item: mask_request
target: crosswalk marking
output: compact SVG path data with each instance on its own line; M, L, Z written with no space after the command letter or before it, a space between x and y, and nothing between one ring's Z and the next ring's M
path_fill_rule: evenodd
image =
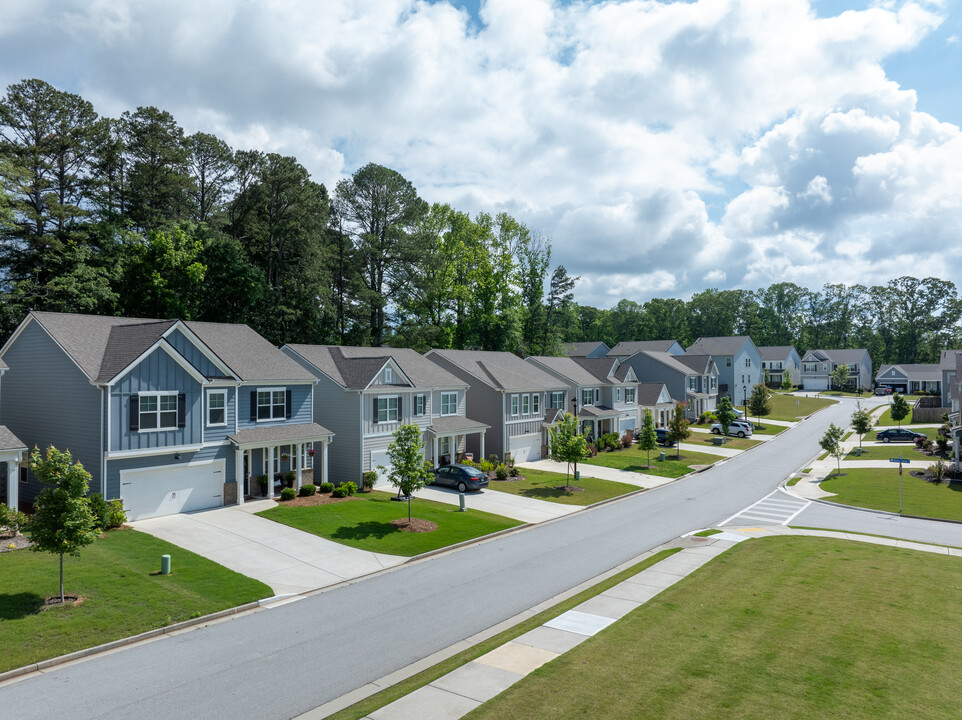
M812 502L791 496L779 490L775 490L767 496L732 516L718 525L718 527L731 524L737 525L762 522L770 524L777 524L786 525L803 510L809 506Z

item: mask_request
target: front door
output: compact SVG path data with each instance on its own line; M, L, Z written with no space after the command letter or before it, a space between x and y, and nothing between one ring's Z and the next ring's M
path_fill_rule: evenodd
M251 495L250 486L249 456L249 452L243 452L243 489L244 497L248 497Z

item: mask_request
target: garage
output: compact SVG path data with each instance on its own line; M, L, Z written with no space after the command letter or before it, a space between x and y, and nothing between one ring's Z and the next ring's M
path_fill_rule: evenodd
M541 459L541 436L539 432L534 434L522 435L509 438L509 450L513 459L516 463L536 461Z
M806 378L804 382L804 390L828 390L828 379L824 377L820 378Z
M370 453L371 463L371 470L378 474L378 483L390 483L389 474L393 468L393 466L386 451L377 452L373 451ZM379 469L379 466L384 468L383 471Z
M122 470L120 474L120 494L129 520L134 521L148 518L223 506L223 485L225 477L225 460L215 460L182 465L166 466L132 470Z
M623 435L624 433L629 431L634 432L636 428L636 421L634 417L629 419L621 419L619 425L619 432Z

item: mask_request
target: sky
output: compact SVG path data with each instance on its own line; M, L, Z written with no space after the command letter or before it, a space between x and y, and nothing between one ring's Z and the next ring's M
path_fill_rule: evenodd
M507 212L552 242L552 262L581 277L575 296L579 303L609 308L623 298L686 297L707 287L755 289L786 280L814 289L830 282L877 284L905 274L955 279L962 268L962 253L954 253L962 221L962 10L956 0L742 0L553 2L549 0L324 0L4 0L0 23L0 85L36 77L89 99L102 116L151 105L170 111L187 132L213 132L237 149L258 149L295 156L328 189L370 161L394 168L414 184L423 198L469 212Z

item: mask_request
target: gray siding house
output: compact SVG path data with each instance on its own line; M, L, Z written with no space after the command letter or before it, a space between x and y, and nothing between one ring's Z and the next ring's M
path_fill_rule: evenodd
M872 388L873 379L871 357L866 349L835 349L831 350L813 349L805 353L802 359L801 384L804 390L830 390L832 372L840 363L849 367L849 377L845 388L868 390Z
M801 380L801 358L793 346L762 346L757 348L761 356L763 380L766 370L768 374L768 384L777 387L782 384L784 373L788 373L793 385L798 386Z
M617 344L614 348L609 351L608 356L617 358L623 360L641 351L666 352L672 355L681 355L685 354L685 350L681 344L676 340L651 340L647 341L624 341Z
M338 482L354 481L360 485L362 473L373 470L384 480L391 467L387 452L395 431L403 424L415 424L421 428L426 457L435 467L459 460L467 450L468 437L478 446L476 458L480 459L485 449L485 434L489 425L466 417L467 383L414 350L382 347L374 348L287 344L281 350L316 376L314 412L338 437L330 456L332 478Z
M568 357L585 357L589 358L606 357L610 349L606 343L602 342L583 342L581 343L569 343L564 345L563 349Z
M0 503L16 510L20 508L19 491L21 472L25 472L26 468L21 469L27 447L5 426L0 426ZM7 372L8 366L0 359L0 377Z
M67 449L92 475L91 489L108 499L121 498L131 520L238 503L260 491L251 478L262 474L279 482L282 473L293 472L299 485L312 470L317 446L323 475L331 433L312 421L313 377L246 325L31 312L0 351L0 356L9 367L0 405L0 414L29 447ZM20 485L20 501L32 502L42 487L28 472ZM273 496L274 482L266 482L266 495Z
M526 362L532 363L566 383L570 394L578 403L578 417L582 430L587 430L593 438L612 432L621 435L628 431L634 432L639 426L637 379L633 369L613 358L567 358L543 356L527 357Z
M687 349L687 354L704 354L711 355L718 369L719 377L718 396L728 395L734 405L744 405L754 385L763 381L761 355L749 336L736 336L734 337L714 337L700 338Z
M503 457L508 452L517 463L541 459L545 454L548 427L560 412L569 410L570 396L566 382L508 352L432 349L425 355L469 385L467 396L471 415L492 428L487 435L485 452ZM480 447L469 438L467 447L477 458L480 454Z
M942 369L940 364L883 364L879 369L875 379L876 385L890 387L896 392L908 394L937 393L941 396L942 392Z
M665 385L672 401L686 404L686 417L691 420L695 419L704 412L711 412L716 408L718 393L718 368L712 357L707 355L673 355L667 352L651 351L641 351L624 360L624 363L631 366L642 383L655 383Z
M639 422L639 429L644 422L644 412L648 409L652 414L655 427L668 427L675 404L667 388L664 383L651 382L638 384Z
M942 350L940 354L941 393L942 397L941 406L952 408L952 389L955 384L957 359L962 355L962 350Z

